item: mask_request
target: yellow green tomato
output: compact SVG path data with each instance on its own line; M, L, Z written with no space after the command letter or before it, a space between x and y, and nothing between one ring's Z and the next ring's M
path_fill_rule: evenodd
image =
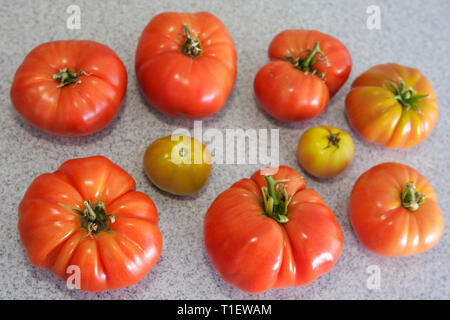
M352 160L354 155L354 145L351 136L344 131L334 127L328 126L317 126L309 129L305 131L299 140L297 154L299 164L310 174L319 178L326 178L334 176L345 170Z
M173 135L160 138L151 143L144 155L144 168L147 175L151 182L164 191L177 195L190 195L199 191L206 183L210 174L212 161L210 153L206 146L196 139L182 135Z

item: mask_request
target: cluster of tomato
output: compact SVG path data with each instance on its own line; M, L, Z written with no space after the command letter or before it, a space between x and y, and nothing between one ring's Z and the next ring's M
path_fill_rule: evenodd
M49 269L60 278L67 279L67 266L76 265L81 269L81 289L91 291L116 289L136 283L149 272L160 257L162 246L156 207L148 196L135 190L134 178L103 156L67 160L56 172L44 174L36 178L26 192L19 208L19 232L31 262L36 266ZM213 266L225 281L247 292L262 292L272 288L306 285L333 268L342 251L343 237L341 229L331 210L314 190L306 188L305 180L292 168L282 166L258 170L248 179L242 179L218 196L209 208L204 221L204 243ZM210 116L223 106L234 84L236 76L236 52L232 38L220 20L210 13L162 13L152 19L142 33L136 52L135 69L140 88L150 104L168 116L194 118ZM32 50L17 71L11 89L11 100L18 112L33 125L52 134L67 136L87 135L102 129L111 122L121 105L126 91L127 77L126 69L116 54L106 46L92 41L56 41L43 44ZM406 165L395 163L382 163L364 173L356 182L350 197L350 216L356 235L367 248L381 255L400 256L420 253L434 246L440 240L444 223L432 186L421 174ZM254 81L254 91L259 104L272 116L283 121L298 121L318 116L349 77L352 62L349 51L339 40L317 31L289 30L276 35L269 47L269 62L259 70ZM429 82L418 70L391 63L373 67L356 78L346 100L347 117L354 130L365 139L387 147L408 148L424 140L438 121L438 108L435 95ZM153 141L144 155L144 168L150 180L161 189L177 195L193 194L202 188L210 175L211 155L204 145L192 138L170 136ZM298 162L306 171L317 177L331 177L345 170L353 158L354 148L351 137L343 131L329 126L321 126L305 131L298 143Z

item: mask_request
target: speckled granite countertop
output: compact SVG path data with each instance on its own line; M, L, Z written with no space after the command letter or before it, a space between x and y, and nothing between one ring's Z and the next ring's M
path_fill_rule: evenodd
M2 206L0 217L0 298L52 299L343 299L450 298L449 258L450 248L449 228L445 229L442 240L435 248L421 255L407 258L384 258L371 253L361 246L352 230L348 214L348 198L353 184L360 174L376 164L387 161L398 161L412 166L424 174L434 185L448 224L450 202L449 163L450 118L448 82L450 78L450 26L449 21L450 1L429 1L425 6L421 0L407 1L207 1L199 0L177 1L158 0L152 1L1 1L0 20L2 28L0 35L0 95L2 110L0 114L0 202ZM259 165L215 165L207 187L196 196L185 198L171 196L156 189L146 178L141 164L143 153L150 142L179 128L193 129L193 122L165 117L146 104L138 89L134 69L134 56L138 38L144 27L155 14L165 11L210 11L223 21L234 38L238 54L238 73L235 87L226 104L220 112L203 121L203 128L280 128L280 163L299 169L295 152L298 139L304 130L315 125L326 124L342 128L351 134L355 142L356 156L348 170L334 178L320 181L305 174L309 186L317 190L334 212L344 232L343 252L334 269L309 286L274 290L258 295L248 295L224 283L211 267L203 246L203 217L209 205L217 195L238 179L249 176ZM158 207L164 243L161 259L149 274L137 285L115 291L100 293L86 293L67 289L65 284L46 271L35 268L28 261L17 231L17 207L28 185L41 173L55 171L64 160L98 154L106 156L129 172L136 179L137 189L150 195ZM30 126L14 111L9 98L9 90L14 72L28 52L40 43L60 39L89 39L104 43L116 51L127 67L129 78L128 90L123 107L111 125L99 133L79 138L59 138L44 133ZM267 62L267 47L274 34L289 28L316 29L336 36L348 47L353 59L353 69L349 79L321 116L310 121L288 124L271 119L258 107L253 94L253 78L259 68ZM408 150L387 150L361 140L350 128L344 113L344 99L354 78L372 65L392 61L419 68L431 81L439 99L440 119L436 128L424 143ZM67 6L77 4L81 9L81 30L66 29ZM366 25L367 7L374 4L381 8L381 30L369 30ZM379 267L381 278L380 288L374 291L367 288L367 268L373 264Z

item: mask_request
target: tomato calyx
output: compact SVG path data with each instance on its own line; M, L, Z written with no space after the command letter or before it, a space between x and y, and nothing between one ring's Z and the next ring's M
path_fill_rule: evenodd
M324 149L330 148L332 146L336 146L336 148L339 148L339 143L341 139L339 136L340 134L340 132L334 133L329 129L327 127L327 131L329 132L328 140L328 144Z
M98 233L102 231L108 231L108 220L114 223L116 218L111 214L107 215L104 203L100 201L92 204L89 200L84 201L85 210L77 212L80 216L81 226L87 231L87 235L93 238L93 235Z
M64 68L59 70L59 72L52 75L52 79L59 81L59 84L55 87L63 87L72 84L78 84L82 82L79 78L80 75L84 75L89 76L86 72L82 70L76 71L66 68Z
M318 70L314 68L314 64L318 61L322 59L326 59L325 55L320 48L319 42L316 42L312 50L308 50L309 54L304 58L295 58L291 56L286 56L285 59L294 65L295 68L307 74L310 72L314 75L316 75L323 80L325 77L325 72L323 73L319 72ZM317 53L320 57L314 58Z
M200 56L203 50L202 49L201 44L197 37L195 37L186 23L185 22L183 26L184 32L184 38L186 39L182 46L181 51L184 54L193 58Z
M395 94L394 98L408 111L412 108L416 110L417 112L421 113L421 109L417 104L418 101L429 96L428 94L420 95L414 94L414 90L411 88L407 88L405 81L402 79L399 80L399 85L393 81L388 82L391 87L391 91Z
M290 179L274 180L271 175L266 175L265 178L267 183L267 187L262 187L261 190L263 196L264 204L264 211L265 215L275 220L280 223L284 223L288 222L288 207L290 200L291 202L292 196L287 195L286 185L278 183L291 181Z
M414 211L418 210L420 205L424 203L426 195L422 193L416 192L415 191L416 186L415 186L413 181L409 181L404 187L402 191L401 196L402 206L407 209L411 211Z

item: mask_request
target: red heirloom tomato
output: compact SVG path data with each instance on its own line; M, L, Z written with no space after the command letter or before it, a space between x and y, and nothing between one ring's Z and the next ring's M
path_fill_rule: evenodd
M350 199L350 217L355 233L364 246L375 253L386 256L404 256L418 254L431 248L438 243L442 235L444 224L442 213L432 186L425 177L411 167L397 163L382 163L372 168L360 176L353 188Z
M196 118L202 118L213 114L222 108L233 86L236 76L236 50L232 39L226 28L220 20L212 14L205 12L190 14L184 13L166 12L155 16L145 28L140 38L136 54L135 67L138 81L142 91L148 101L157 109L167 115L175 117Z
M35 179L25 194L19 206L19 218L18 227L23 244L33 265L42 268L48 269L64 281L68 276L67 271L69 266L79 266L81 285L81 290L90 291L99 291L116 289L134 284L143 278L152 268L159 258L162 246L162 237L157 225L158 217L155 205L148 196L135 190L135 182L130 175L105 157L98 156L71 160L62 164L56 172L43 174Z
M428 79L418 70L392 63L373 66L354 80L352 87L346 98L346 109L348 120L357 133L365 140L390 148L408 148L422 142L430 133L438 121L438 107L435 94Z
M350 54L345 46L338 40L329 35L314 30L286 30L277 35L270 44L268 54L271 61L258 71L254 81L254 89L257 100L268 113L279 120L290 121L297 121L316 117L324 111L329 101L346 81L350 73L352 63Z
M276 172L272 175L262 175L260 171L255 172L250 179L242 179L218 196L207 211L204 223L204 238L206 250L214 267L224 280L239 289L251 293L263 292L269 289L309 284L321 275L330 271L335 264L341 252L343 243L342 233L331 209L326 206L318 193L311 189L307 189L304 179L292 168L281 166L277 169L264 169Z
M119 58L111 49L104 45L93 41L70 40L68 41L55 41L41 44L30 52L16 72L10 92L12 103L18 112L30 123L43 131L62 136L78 136L87 135L100 130L107 126L112 120L121 106L125 94L127 83L127 75L125 67Z

